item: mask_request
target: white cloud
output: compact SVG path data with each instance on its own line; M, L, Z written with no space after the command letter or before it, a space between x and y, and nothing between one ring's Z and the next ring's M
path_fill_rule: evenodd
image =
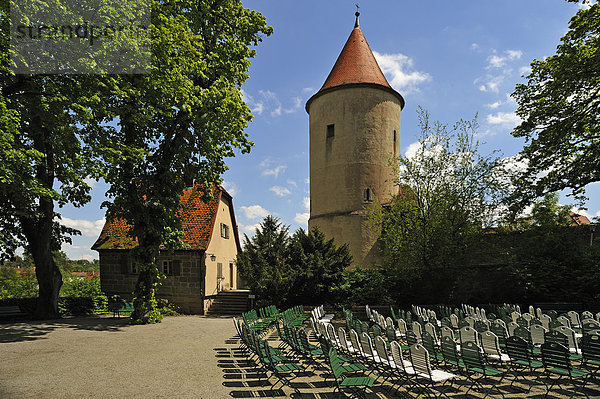
M583 0L582 2L577 4L577 7L581 9L589 9L595 2L596 4L596 0Z
M302 103L302 99L299 97L294 97L293 99L292 97L293 104L291 108L287 108L283 110L286 114L290 114L295 112L300 108Z
M255 103L254 106L251 106L251 112L253 112L259 115L262 115L263 111L264 111L265 107L263 103Z
M497 76L487 75L486 78L479 78L475 80L475 84L484 80L484 83L479 86L479 90L484 92L488 92L499 93L499 86L503 83L504 79L503 75Z
M291 191L287 188L279 186L273 186L268 190L273 192L278 196L283 197L291 194Z
M310 210L310 197L304 197L303 200L303 206L306 212Z
M263 218L270 214L270 212L259 205L252 205L247 207L245 206L241 206L240 208L244 214L246 218L247 219L251 220L261 218Z
M59 222L64 225L81 231L82 235L88 237L92 237L97 238L100 234L106 220L105 218L93 221L81 219L71 219L63 216Z
M519 74L522 76L526 76L530 74L531 72L531 67L529 66L524 66L519 68Z
M242 97L243 101L247 104L253 114L254 113L259 115L263 115L262 114L265 108L265 104L262 102L255 100L255 98L248 93L241 89Z
M520 59L523 53L521 50L505 50L503 55L492 54L488 58L488 64L487 69L494 68L501 68L505 66L507 62L516 60Z
M262 171L262 175L265 176L273 176L277 179L278 175L286 169L286 165L279 165L273 168L267 168Z
M516 106L517 104L515 99L510 95L512 94L507 93L505 96L506 100L505 103L507 104L514 105L516 109Z
M495 114L488 114L486 118L487 123L494 125L500 125L504 127L514 127L519 124L523 121L513 112L499 112Z
M308 226L308 221L310 216L308 212L304 213L296 213L294 220L295 222L306 227Z
M297 183L293 180L289 179L285 182L289 185L295 187L297 187Z
M75 245L71 245L67 243L62 243L61 250L66 253L68 258L74 260L84 259L90 261L92 261L99 258L96 252L90 250L89 245L83 246ZM75 237L74 240L78 240Z
M245 234L249 237L251 238L255 234L256 230L260 227L260 223L250 225L238 224L238 229L241 233Z
M472 49L475 50L479 48L479 44L475 43L472 43L471 46Z
M95 189L94 188L98 182L98 180L96 180L90 177L88 177L84 179L84 183L86 183L91 189Z
M305 93L311 93L315 91L315 89L311 87L306 87L302 89L302 92Z
M277 165L270 157L266 157L259 165L259 168L263 169L261 173L264 176L274 176L276 179L287 167L286 165L282 164Z
M495 55L491 55L493 56L488 57L489 67L501 67L504 65L505 61L506 60L502 57Z
M511 60L520 59L523 53L521 50L506 50L506 52L508 55L509 60Z
M501 101L496 101L496 102L489 104L487 104L487 108L488 107L492 109L495 109L499 107L499 106L503 104L502 103Z
M283 113L290 114L295 112L301 108L302 100L301 98L296 96L291 98L291 105L285 108L279 99L277 94L269 90L259 90L257 95L253 96L242 89L242 98L248 105L253 113L260 115L268 111L270 116L275 117L281 116Z
M513 156L504 158L501 161L505 169L510 172L511 175L515 175L522 172L526 170L529 162L517 154Z
M388 77L390 85L394 87L395 89L404 93L417 92L419 85L432 80L431 76L428 73L414 70L413 64L413 60L409 57L400 53L392 54L383 54L373 51L375 57L384 74Z
M418 142L414 142L409 145L406 150L405 155L407 158L412 159L414 158L417 152L421 147L421 143L417 141Z
M238 192L238 190L237 185L233 182L227 181L223 181L222 186L231 196L235 196Z

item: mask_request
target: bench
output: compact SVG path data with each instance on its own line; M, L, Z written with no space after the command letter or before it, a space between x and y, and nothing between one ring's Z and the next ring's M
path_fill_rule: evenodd
M9 317L20 316L24 316L28 314L23 312L22 312L19 306L14 305L10 305L8 306L0 306L0 318Z
M134 311L134 307L133 302L123 302L119 303L113 303L109 304L109 311L113 311L113 317L120 316L121 313L130 313Z

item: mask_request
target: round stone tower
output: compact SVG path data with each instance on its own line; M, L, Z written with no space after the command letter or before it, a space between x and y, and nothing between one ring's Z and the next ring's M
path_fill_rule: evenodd
M374 202L387 203L398 190L393 173L394 168L391 163L400 152L400 116L404 103L403 97L390 86L378 65L360 28L357 11L355 26L329 75L320 90L307 101L306 110L309 114L310 146L310 210L309 229L318 226L328 238L334 237L337 245L348 243L355 265L369 266L380 261L379 251L376 244L380 233L368 222L366 209Z

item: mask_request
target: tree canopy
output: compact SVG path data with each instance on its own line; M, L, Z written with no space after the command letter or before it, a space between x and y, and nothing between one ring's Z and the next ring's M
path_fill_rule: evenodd
M60 216L55 207L69 203L77 207L89 201L90 188L84 179L98 175L97 165L93 162L88 149L79 141L83 126L89 124L92 114L89 98L95 93L94 79L87 75L15 73L12 67L16 59L14 50L9 47L10 43L8 2L3 2L0 12L0 200L0 257L11 257L18 246L25 246L34 259L39 287L39 299L35 314L37 318L58 318L58 296L62 282L61 272L52 259L52 252L60 249L62 243L70 241L69 235L79 233L60 224ZM39 3L39 8L52 7Z
M75 75L72 65L43 73L16 71L12 67L34 66L26 51L20 54L10 47L10 25L8 5L4 2L0 12L1 44L0 147L0 199L3 203L0 213L0 253L10 256L19 245L26 245L35 262L40 289L38 317L58 317L57 297L63 280L51 254L75 231L60 225L55 205L82 205L90 199L86 178L104 176L110 187L107 195L115 200L109 206L109 214L126 217L139 244L136 254L142 265L136 296L136 319L146 321L157 315L154 294L159 276L154 261L160 247L174 248L180 245L179 197L185 187L194 184L208 196L226 168L225 158L235 155L236 149L246 153L252 145L244 130L251 119L249 108L242 100L240 89L245 80L255 46L272 31L261 14L244 8L239 0L216 0L212 1L153 1L146 3L128 2L121 7L89 8L109 23L112 16L135 18L144 12L144 7L151 9L148 29L151 42L136 43L129 35L121 35L118 40L109 40L98 46L85 46L85 57L79 57L94 73ZM25 19L28 12L39 11L38 19L53 15L53 11L71 13L57 0L33 4L31 9L21 10ZM150 57L147 69L125 71L115 75L105 73L119 66L132 66ZM48 68L55 57L69 55L68 51L58 54L40 54L39 62ZM123 45L131 45L133 53L120 52ZM86 16L68 14L81 19Z
M513 198L514 207L517 212L533 200L545 193L568 189L578 198L583 199L586 185L600 180L600 84L600 4L596 3L580 9L570 22L568 31L557 48L556 54L543 60L534 60L531 64L531 72L527 77L527 83L517 85L513 95L518 105L516 113L524 121L511 132L516 137L523 137L527 142L520 155L527 165L525 170L516 179L516 188Z
M408 282L427 275L425 280L429 286L418 287L423 292L429 292L432 298L441 297L447 298L452 287L451 281L455 278L455 270L463 264L473 240L486 228L497 222L500 216L501 203L508 183L500 158L493 153L489 155L480 155L475 135L478 127L476 119L469 121L462 120L450 127L439 122L430 122L428 113L421 109L419 115L421 132L416 149L399 158L399 182L402 191L393 198L390 204L376 209L372 216L376 228L382 228L381 240L384 252L384 269L397 277L395 291L409 293Z
M160 321L155 296L159 275L155 261L160 249L171 250L181 247L180 197L185 187L193 186L209 199L213 188L227 168L225 158L235 156L236 151L248 152L253 144L244 131L252 117L249 109L242 99L240 88L248 77L249 59L255 56L254 46L273 31L260 13L244 8L240 0L219 0L208 2L177 1L171 2L153 1L151 32L153 50L150 74L105 76L103 99L107 105L103 123L92 129L93 146L107 165L105 180L111 185L107 195L115 200L107 206L111 216L123 216L131 227L131 234L139 242L133 253L139 264L139 278L134 294L135 311L131 317L139 322ZM117 121L117 126L112 128L107 124Z
M256 230L254 235L251 239L245 236L243 251L239 253L236 261L240 274L248 286L264 304L275 304L279 306L288 306L302 304L338 304L345 294L346 270L351 264L351 256L347 245L336 246L332 238L327 240L322 232L316 228L307 232L301 228L290 236L288 227L284 225L275 217L268 215Z

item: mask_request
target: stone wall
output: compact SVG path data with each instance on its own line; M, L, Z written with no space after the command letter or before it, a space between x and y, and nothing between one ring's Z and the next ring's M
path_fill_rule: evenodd
M178 266L172 275L167 275L165 279L161 279L161 284L158 290L158 297L166 299L180 308L180 312L202 314L204 310L203 291L204 270L203 263L203 251L176 251L172 254L162 253L157 260L158 266L162 265L163 260L171 260L177 262ZM102 291L109 296L116 294L127 300L131 300L133 291L139 274L134 273L127 250L103 250L98 252L100 257L100 277Z

